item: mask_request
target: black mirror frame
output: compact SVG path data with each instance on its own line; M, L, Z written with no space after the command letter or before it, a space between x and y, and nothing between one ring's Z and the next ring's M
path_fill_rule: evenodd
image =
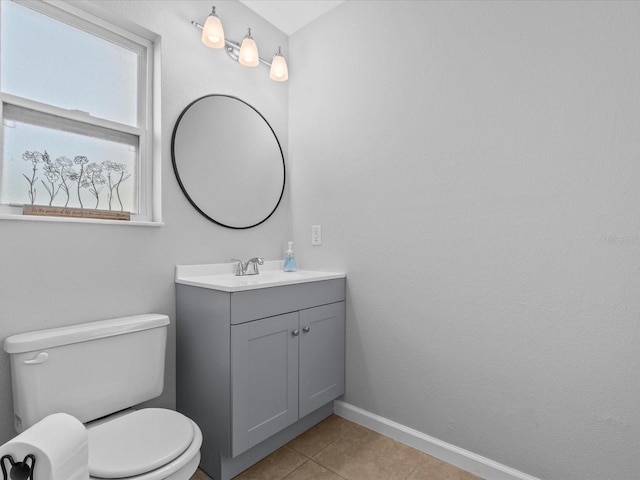
M254 107L240 98L234 96L222 94L209 94L198 98L187 105L180 114L176 122L172 133L171 146L171 150L172 164L175 176L183 193L191 205L203 216L210 221L223 227L238 230L242 230L255 227L263 223L269 219L277 209L280 204L284 194L286 182L286 165L281 145L275 132L265 117ZM225 224L218 221L213 218L206 213L196 204L187 191L180 177L176 161L175 146L175 140L178 128L183 117L191 107L199 101L211 97L224 97L233 99L241 102L253 110L263 119L273 134L279 149L283 167L283 175L282 188L277 202L272 211L262 220L254 224L246 226L234 226Z

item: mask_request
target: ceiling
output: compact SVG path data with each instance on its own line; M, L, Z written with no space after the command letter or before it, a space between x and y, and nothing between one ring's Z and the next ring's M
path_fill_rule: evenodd
M286 34L290 35L317 18L344 2L346 0L240 0L240 2L254 11Z

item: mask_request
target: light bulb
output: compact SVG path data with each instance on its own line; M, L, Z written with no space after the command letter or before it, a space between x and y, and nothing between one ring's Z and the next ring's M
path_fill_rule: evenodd
M270 72L270 78L275 81L286 81L288 78L288 71L287 64L285 59L282 55L280 47L279 47L277 52L272 59L271 67Z
M225 44L224 32L222 24L219 18L215 13L215 7L212 7L212 12L207 18L202 31L202 38L201 36L202 43L211 48L223 48Z
M257 46L254 40L251 36L251 31L249 28L247 33L242 42L239 54L238 62L245 66L253 67L259 65L259 56Z

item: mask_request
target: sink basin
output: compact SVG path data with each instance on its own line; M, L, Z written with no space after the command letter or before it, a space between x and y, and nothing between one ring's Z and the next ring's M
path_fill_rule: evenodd
M192 265L176 265L175 283L184 284L228 292L233 292L272 287L317 281L327 280L346 277L344 273L301 270L294 272L282 272L282 260L266 261L264 265L259 267L261 272L257 275L235 276L235 263Z

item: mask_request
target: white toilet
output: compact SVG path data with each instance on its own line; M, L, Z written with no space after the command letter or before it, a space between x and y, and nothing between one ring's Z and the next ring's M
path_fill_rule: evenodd
M154 408L132 410L132 406L159 396L163 389L166 340L169 317L157 314L146 314L19 334L6 338L4 348L11 358L15 428L19 433L51 414L62 412L72 415L85 424L89 438L89 479L166 480L189 480L199 465L202 436L200 429L193 421L173 410Z

